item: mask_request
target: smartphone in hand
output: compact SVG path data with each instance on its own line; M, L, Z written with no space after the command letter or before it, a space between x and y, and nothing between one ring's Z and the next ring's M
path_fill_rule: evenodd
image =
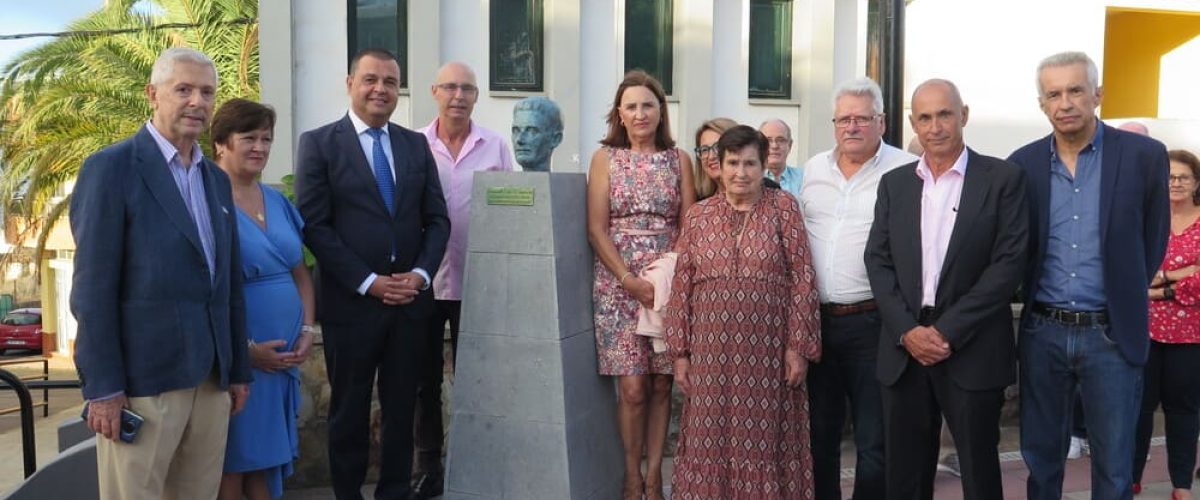
M133 443L136 438L141 426L144 422L144 418L128 408L122 408L120 422L119 439L126 443ZM85 403L80 417L86 422L88 418L89 403Z

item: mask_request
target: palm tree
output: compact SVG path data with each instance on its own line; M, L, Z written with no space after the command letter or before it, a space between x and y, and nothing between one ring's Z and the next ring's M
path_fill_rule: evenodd
M151 116L151 109L143 93L154 61L161 51L172 46L190 46L213 57L219 77L218 104L231 97L258 98L259 85L257 0L109 0L106 6L71 24L68 31L78 34L59 38L24 53L0 71L0 169L0 200L8 206L8 213L25 215L31 222L18 237L19 241L37 235L36 253L40 254L50 230L70 203L64 189L90 154L131 135Z

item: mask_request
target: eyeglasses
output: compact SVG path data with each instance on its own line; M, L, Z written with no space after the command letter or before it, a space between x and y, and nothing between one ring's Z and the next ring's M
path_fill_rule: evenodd
M793 142L791 139L783 137L776 137L772 138L768 138L767 141L770 146L776 146L781 147L789 145Z
M850 116L832 119L832 123L838 128L847 128L851 126L866 126L872 123L879 115L872 115L868 116Z
M1195 181L1195 177L1188 175L1172 175L1168 177L1169 183L1173 183L1188 184Z
M710 145L698 146L693 149L694 153L698 156L703 156L709 153L717 153L717 147L715 143Z
M479 89L477 86L470 84L446 83L442 83L434 85L438 88L448 93L453 94L457 93L460 89L465 95L473 95L477 93Z

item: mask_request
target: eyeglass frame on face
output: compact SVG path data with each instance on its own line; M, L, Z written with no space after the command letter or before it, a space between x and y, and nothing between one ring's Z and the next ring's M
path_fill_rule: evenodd
M873 114L869 116L849 116L830 119L836 128L843 129L848 128L851 126L866 126L872 124L872 122L881 116L880 114Z
M694 147L693 151L698 157L703 156L710 153L713 154L717 154L717 144L714 143L709 145L699 146Z
M471 84L460 84L453 82L443 83L435 84L435 87L450 94L456 94L461 90L464 95L476 95L479 90L478 86Z
M1168 184L1174 183L1187 184L1197 181L1195 177L1190 175L1170 175L1168 178Z

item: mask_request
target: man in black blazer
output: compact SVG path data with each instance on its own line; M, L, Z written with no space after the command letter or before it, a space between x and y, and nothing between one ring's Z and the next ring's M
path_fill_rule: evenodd
M1097 67L1085 53L1063 52L1044 59L1038 66L1038 101L1054 132L1015 151L1009 159L1023 167L1029 178L1027 198L1031 229L1031 264L1025 277L1025 305L1020 334L1021 384L1021 450L1029 470L1026 495L1031 499L1059 499L1061 494L1073 394L1080 390L1091 449L1093 499L1131 498L1135 428L1141 403L1142 371L1148 355L1148 288L1165 255L1170 221L1168 194L1169 161L1164 145L1150 138L1103 125L1094 113L1102 98Z
M883 321L878 354L878 376L883 386L887 491L890 499L931 499L938 452L940 424L944 415L959 454L965 499L999 499L1003 497L997 451L1002 390L1015 380L1015 354L1010 301L1019 284L1027 258L1028 219L1024 203L1025 181L1023 172L1013 164L972 152L963 144L962 131L969 114L955 86L947 80L930 80L918 86L913 95L910 121L925 151L919 161L884 174L880 184L874 218L865 256L870 281Z
M368 464L371 395L378 373L378 395L383 416L380 473L375 499L408 499L412 456L412 422L421 352L425 352L425 324L434 307L430 279L438 270L449 235L449 221L435 161L423 135L388 122L397 102L401 76L396 58L384 49L366 49L353 58L347 84L352 106L346 117L301 135L296 168L297 205L305 220L305 242L317 258L320 274L317 311L323 328L327 368L332 390L329 423L329 458L335 495L340 499L359 499Z

